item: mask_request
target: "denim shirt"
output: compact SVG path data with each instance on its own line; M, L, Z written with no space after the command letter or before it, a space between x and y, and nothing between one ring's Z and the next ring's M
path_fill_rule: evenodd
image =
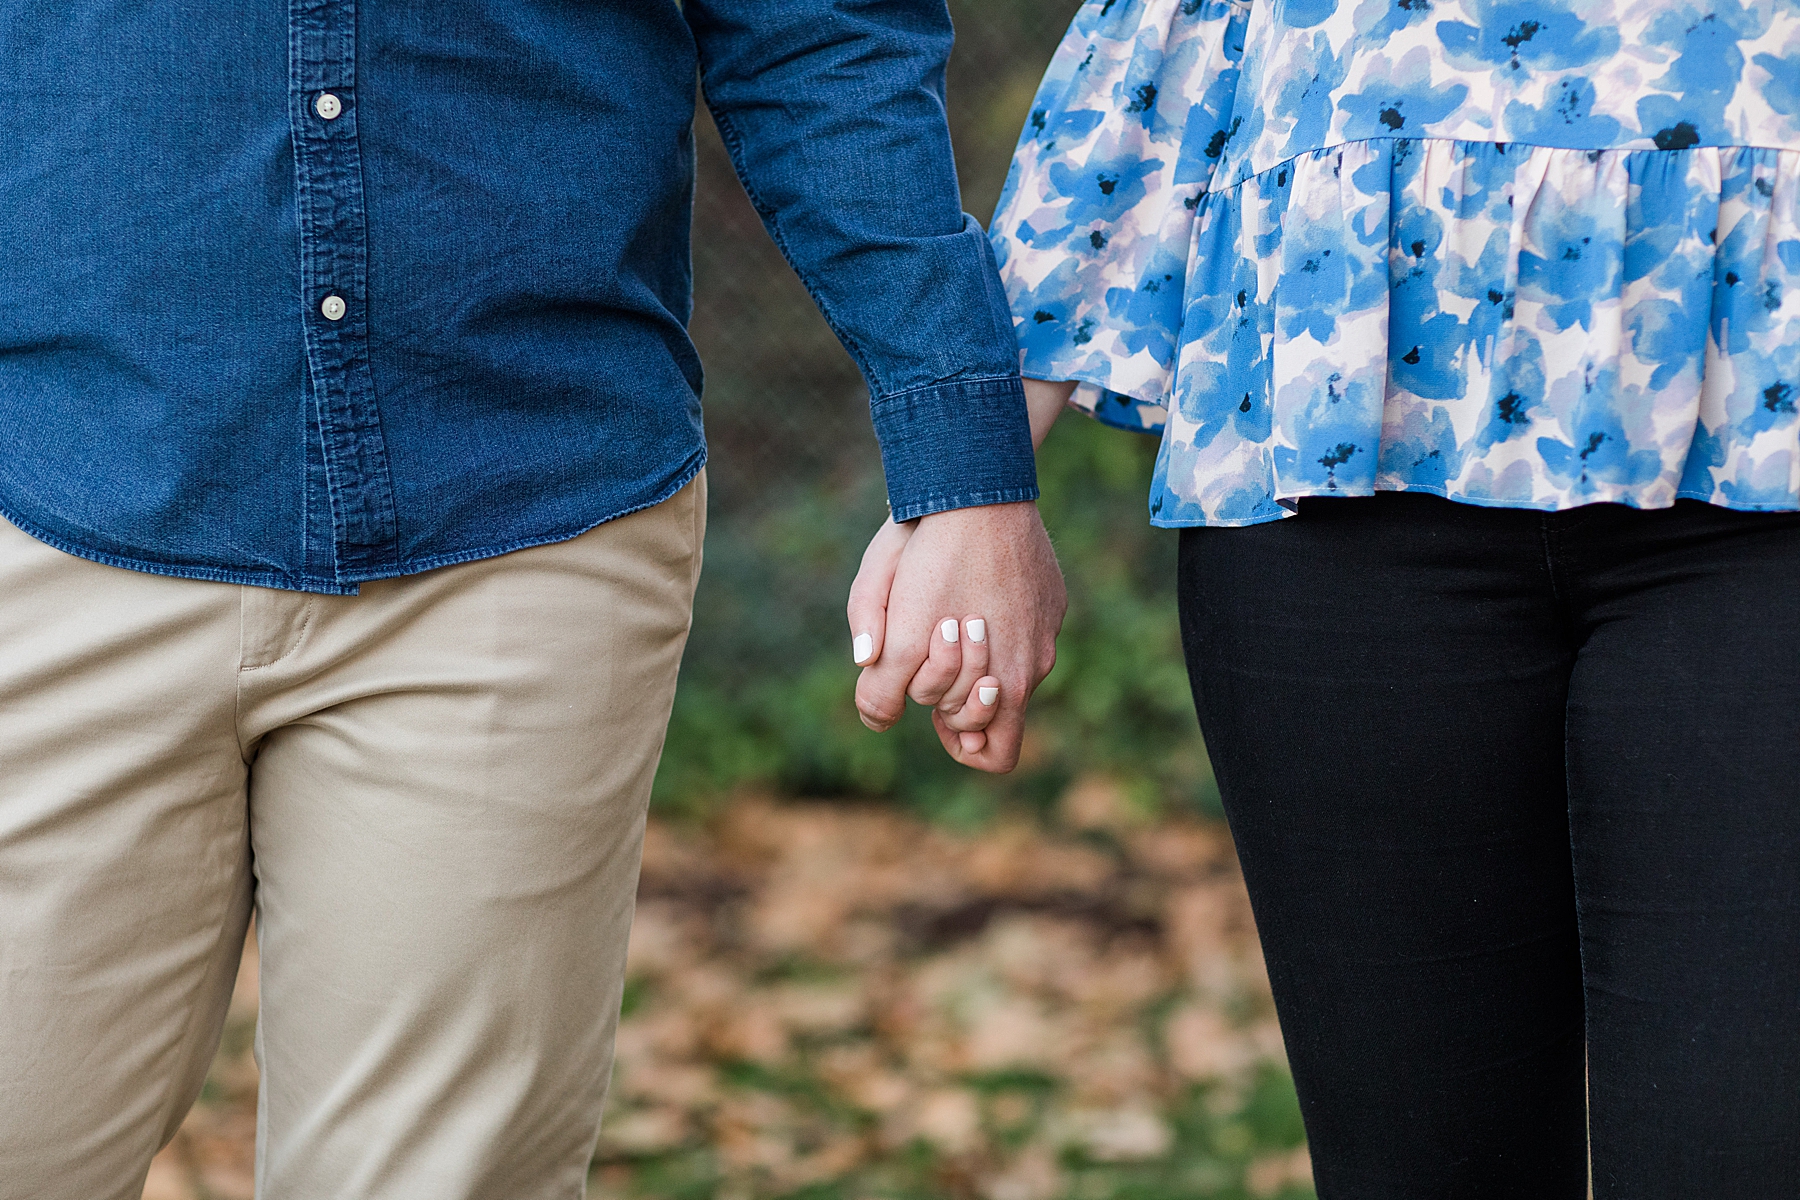
M942 0L512 0L192 0L181 5L0 1L0 514L44 541L96 561L181 576L323 592L560 539L671 497L702 467L701 368L688 334L695 72L759 213L867 377L895 518L1037 495L1010 315L983 231L961 212L942 102L952 29Z

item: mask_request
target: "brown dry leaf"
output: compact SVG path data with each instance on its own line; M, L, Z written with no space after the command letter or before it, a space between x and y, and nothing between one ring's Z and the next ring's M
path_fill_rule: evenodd
M1063 1178L1048 1147L1034 1144L1030 1146L1002 1170L983 1181L982 1194L985 1200L1051 1200L1063 1191Z
M1255 1042L1241 1031L1230 1026L1219 1012L1210 1007L1189 1003L1172 1014L1164 1025L1164 1038L1171 1065L1185 1077L1200 1081L1222 1079L1236 1074L1251 1065L1260 1055Z
M1228 840L1219 827L1187 821L1132 827L1115 783L1092 777L1072 787L1063 804L1072 822L1116 835L1112 848L1015 819L973 836L950 836L887 810L743 798L708 827L648 823L641 895L627 969L638 996L618 1031L614 1086L593 1183L600 1197L636 1196L638 1159L705 1147L724 1172L712 1194L724 1200L752 1200L883 1167L920 1139L938 1149L932 1191L955 1200L1056 1200L1068 1187L1057 1153L1072 1146L1096 1162L1136 1162L1166 1154L1173 1134L1161 1111L1193 1083L1205 1083L1204 1106L1224 1119L1239 1110L1262 1064L1283 1058L1253 924ZM247 1050L218 1058L207 1103L191 1113L176 1143L156 1160L144 1200L249 1199L257 1073ZM1255 1160L1250 1185L1268 1195L1307 1177L1304 1154L1280 1153ZM253 945L233 1002L231 1046L244 1046L256 999ZM1016 1072L1026 1084L993 1084Z
M738 999L737 1003L719 1016L716 1022L706 1032L705 1043L713 1053L726 1060L738 1060L771 1065L781 1061L789 1047L788 1034L774 998L765 993L752 993Z
M1076 1110L1061 1114L1052 1126L1052 1136L1063 1145L1079 1146L1092 1159L1103 1162L1124 1162L1154 1159L1166 1153L1172 1144L1173 1136L1168 1126L1156 1112L1144 1107L1128 1107L1106 1110Z
M177 1140L166 1147L152 1160L143 1193L143 1200L200 1200L193 1171L186 1161L179 1134Z
M1309 1187L1313 1183L1310 1156L1305 1146L1288 1153L1261 1157L1251 1163L1246 1172L1245 1181L1246 1187L1254 1196L1272 1196L1290 1183Z
M605 1123L601 1133L601 1154L649 1154L671 1149L686 1140L689 1132L688 1122L683 1112L673 1107L659 1107L613 1114Z
M1134 832L1128 839L1129 852L1135 864L1151 875L1168 880L1192 879L1223 873L1234 874L1236 870L1235 854L1228 834L1221 826L1188 823L1167 823Z
M968 881L991 897L1018 900L1038 900L1062 894L1100 891L1116 872L1112 859L1092 847L1043 838L1034 827L1010 822L986 832L967 847L964 868Z
M1064 792L1059 803L1059 810L1064 823L1073 829L1119 833L1146 826L1153 816L1133 800L1119 781L1106 775L1089 774L1080 777Z
M923 1096L911 1116L914 1132L944 1152L952 1155L968 1153L976 1148L980 1137L980 1109L978 1100L974 1093L964 1088L939 1088Z

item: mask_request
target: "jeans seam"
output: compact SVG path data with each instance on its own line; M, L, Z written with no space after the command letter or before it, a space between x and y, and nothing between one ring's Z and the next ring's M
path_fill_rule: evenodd
M1586 991L1588 975L1585 959L1581 897L1577 866L1573 807L1574 791L1568 750L1569 736L1568 690L1565 686L1563 730L1563 778L1576 932L1577 963L1582 993L1582 1033L1584 1062L1591 1039ZM1574 616L1570 609L1559 560L1560 541L1557 528L1558 512L1540 513L1540 527L1545 566L1553 599L1566 626L1573 634ZM1584 1098L1584 1140L1587 1146L1589 1187L1592 1188L1592 1105L1590 1095Z
M1553 598L1559 608L1566 608L1567 600L1562 583L1558 560L1559 542L1554 526L1554 513L1542 513L1539 520L1540 537L1544 558L1544 563Z

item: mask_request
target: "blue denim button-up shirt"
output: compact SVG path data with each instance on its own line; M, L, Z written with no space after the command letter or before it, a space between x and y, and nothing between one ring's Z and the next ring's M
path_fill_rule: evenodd
M566 537L673 495L703 464L699 363L688 335L695 70L757 208L866 375L896 518L1037 494L1010 317L983 232L961 213L943 111L943 70L952 37L943 0L399 0L196 0L181 4L0 1L0 513L35 536L86 558L168 574L324 592Z

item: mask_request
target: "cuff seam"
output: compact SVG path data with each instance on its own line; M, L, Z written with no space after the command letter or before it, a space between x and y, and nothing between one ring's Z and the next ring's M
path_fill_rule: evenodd
M1010 488L927 497L902 506L892 511L892 519L897 523L902 523L940 512L995 504L1036 501L1039 497L1039 489L1034 486L1027 488Z
M942 391L966 390L977 393L986 392L1013 394L1013 389L1004 385L1018 383L1022 377L1016 372L1008 374L952 379L913 387L898 391L871 397L871 408L878 409L892 402L897 402L918 396L923 393ZM1003 387L997 388L991 386L997 384Z

